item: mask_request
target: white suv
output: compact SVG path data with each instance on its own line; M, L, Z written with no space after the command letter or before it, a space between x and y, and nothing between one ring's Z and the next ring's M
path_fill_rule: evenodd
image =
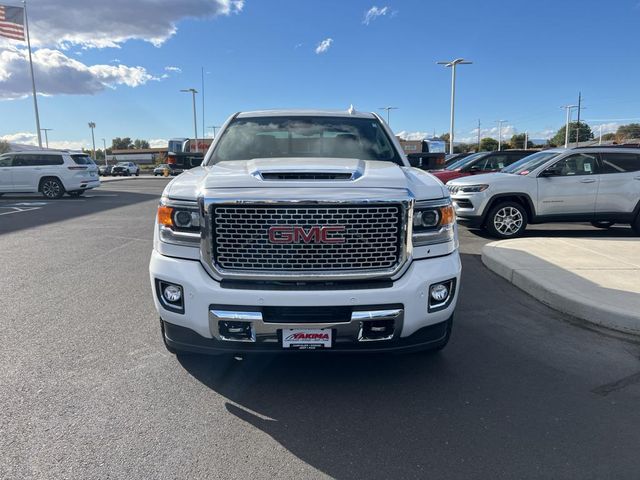
M81 153L72 153L65 151L43 150L32 150L34 151L17 152L0 155L0 195L7 193L28 193L41 192L47 199L59 199L67 192L70 196L80 196L85 190L95 188L100 185L97 166L88 155Z
M464 223L485 228L492 235L499 238L512 238L521 235L529 223L566 222L590 222L596 227L607 228L616 223L631 224L636 233L640 233L640 148L594 146L571 149L551 149L530 155L499 172L456 179L447 184L451 194L458 219Z

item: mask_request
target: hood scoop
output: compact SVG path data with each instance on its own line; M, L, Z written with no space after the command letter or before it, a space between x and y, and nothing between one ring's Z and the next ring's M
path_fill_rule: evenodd
M362 177L365 173L366 165L364 161L353 159L329 158L291 158L289 159L256 159L251 161L248 166L249 173L260 180L267 182L321 182L354 181Z
M343 172L292 172L260 172L260 177L266 181L333 181L342 180L347 181L354 180L355 173Z

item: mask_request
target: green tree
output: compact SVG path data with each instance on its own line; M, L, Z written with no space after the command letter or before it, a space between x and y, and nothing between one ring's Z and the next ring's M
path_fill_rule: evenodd
M494 139L489 137L486 137L481 140L480 147L480 151L494 151L498 149L498 141Z
M612 141L617 139L616 133L607 133L602 135L602 140L605 141Z
M125 137L123 138L117 137L113 139L112 140L112 149L117 150L124 150L133 148L133 144L130 137Z
M525 148L524 145L526 135L524 133L520 134L515 134L511 137L510 144L510 148L517 149L521 149ZM527 140L527 148L531 148L534 146L532 141Z
M10 146L8 142L4 140L0 140L0 154L6 153L10 151Z
M579 142L588 141L594 139L593 133L589 125L583 122L580 122L578 139L579 137ZM550 143L559 146L564 146L565 142L565 127L561 127L554 136L550 139ZM578 122L571 122L569 125L569 144L575 143L576 139L576 132L578 129Z
M150 148L149 143L148 141L139 139L136 139L134 142L133 148L138 149L146 149Z
M632 124L623 125L618 128L616 134L616 139L620 141L621 140L634 139L640 139L640 123L630 123Z

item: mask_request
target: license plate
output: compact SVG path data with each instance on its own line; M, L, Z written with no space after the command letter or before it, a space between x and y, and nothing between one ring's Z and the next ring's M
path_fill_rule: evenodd
M331 348L332 342L332 329L282 329L282 347L288 349L295 349L310 350L326 348Z

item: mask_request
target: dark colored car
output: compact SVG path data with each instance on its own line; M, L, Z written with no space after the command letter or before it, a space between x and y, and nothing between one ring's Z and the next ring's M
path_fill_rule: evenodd
M113 165L103 165L101 166L99 166L99 175L104 176L108 176L112 174Z
M480 152L465 157L446 166L444 170L439 170L430 172L444 183L454 179L466 176L500 171L504 168L527 156L537 152L537 150L502 150L504 151Z

